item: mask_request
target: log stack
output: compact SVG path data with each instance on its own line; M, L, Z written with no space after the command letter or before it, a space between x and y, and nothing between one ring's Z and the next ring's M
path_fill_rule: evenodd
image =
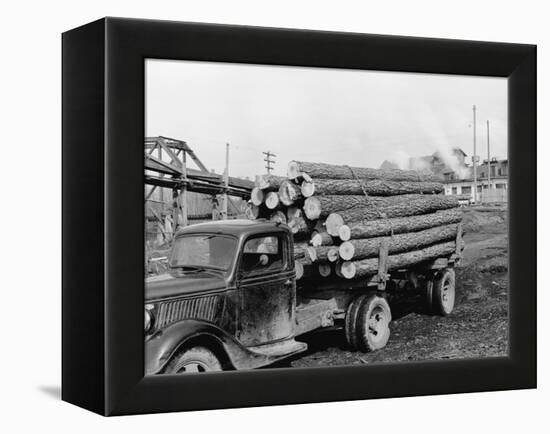
M451 255L460 250L462 212L458 209L459 203L457 199L443 194L444 188L437 175L415 171L374 169L319 163L292 161L288 165L287 177L265 175L257 179L255 187L252 192L247 215L251 218L266 218L288 225L294 235L297 279L315 278L333 276L340 279L355 279L379 273L382 249L386 258L384 265L388 271Z

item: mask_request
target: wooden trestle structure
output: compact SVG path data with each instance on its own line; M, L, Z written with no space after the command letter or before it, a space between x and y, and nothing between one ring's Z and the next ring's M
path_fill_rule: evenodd
M254 182L238 178L229 177L227 164L223 175L211 173L186 142L166 137L146 137L144 146L145 156L145 184L153 187L145 194L145 202L149 201L157 188L164 188L172 190L172 217L175 229L179 220L183 226L188 225L187 192L194 192L212 196L213 218L227 218L228 212L228 207L233 207L235 212L239 211L227 196L249 199ZM192 169L187 166L189 157L199 169ZM181 216L181 220L177 217Z

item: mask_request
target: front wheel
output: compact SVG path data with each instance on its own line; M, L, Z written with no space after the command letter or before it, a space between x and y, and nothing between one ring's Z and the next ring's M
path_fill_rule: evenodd
M222 366L219 360L213 352L204 347L196 346L182 351L174 356L165 369L165 374L201 373L199 372L217 371L222 371Z

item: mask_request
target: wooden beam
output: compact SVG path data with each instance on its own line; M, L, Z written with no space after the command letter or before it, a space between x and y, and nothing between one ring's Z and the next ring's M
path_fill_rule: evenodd
M166 143L164 139L160 137L157 143L166 152L171 160L171 164L181 169L182 164L178 157Z

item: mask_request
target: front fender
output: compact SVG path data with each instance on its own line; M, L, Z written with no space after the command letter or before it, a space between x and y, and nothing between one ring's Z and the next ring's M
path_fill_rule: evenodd
M250 369L262 366L273 362L269 357L252 352L240 344L237 340L222 329L211 323L204 321L191 319L178 322L166 328L155 333L145 341L145 371L146 375L159 374L176 351L192 339L203 337L207 337L216 340L224 350L231 364L237 369Z

